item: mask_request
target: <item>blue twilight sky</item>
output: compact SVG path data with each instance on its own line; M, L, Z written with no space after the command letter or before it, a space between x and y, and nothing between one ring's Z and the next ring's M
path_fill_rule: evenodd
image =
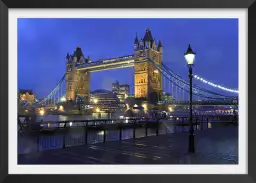
M85 56L90 56L93 61L103 58L115 57L133 53L133 43L137 31L139 38L143 38L146 29L150 28L154 38L158 41L160 39L163 45L163 62L171 69L187 79L188 71L183 55L187 48L188 44L191 44L193 50L197 53L195 62L194 73L206 79L229 88L234 89L238 88L238 19L34 19L29 19L18 19L18 87L21 89L32 89L39 98L46 96L57 84L65 72L65 59L67 52L73 53L78 45L81 47ZM132 85L133 81L133 68L122 69L92 73L91 82L91 90L103 88L106 89L111 89L111 83L116 80ZM196 81L198 85L208 89L212 88ZM214 89L214 91L226 94L218 90Z

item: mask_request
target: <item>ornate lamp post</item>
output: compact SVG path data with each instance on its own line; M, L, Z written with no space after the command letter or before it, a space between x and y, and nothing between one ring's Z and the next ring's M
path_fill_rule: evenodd
M184 56L189 68L189 72L190 86L190 115L189 132L189 151L190 153L194 153L195 152L194 137L194 131L192 119L192 88L192 67L194 63L196 53L194 52L193 51L190 45L190 43L187 50L187 51L184 55Z

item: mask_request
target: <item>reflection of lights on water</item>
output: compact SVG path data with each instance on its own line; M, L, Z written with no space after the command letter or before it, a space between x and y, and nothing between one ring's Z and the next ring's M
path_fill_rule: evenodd
M99 133L98 131L98 135L104 135L104 131L100 131Z
M143 110L147 110L147 106L148 105L144 104L141 106L145 109Z
M98 108L96 108L96 112L100 112L100 109Z
M72 122L70 122L69 125L72 126Z
M171 112L173 112L173 108L171 107L172 106L168 107L168 110Z
M208 123L208 128L212 128L211 122Z
M42 108L39 112L41 116L43 116L45 112Z
M66 116L60 115L59 118L60 121L67 121L68 119L68 117Z

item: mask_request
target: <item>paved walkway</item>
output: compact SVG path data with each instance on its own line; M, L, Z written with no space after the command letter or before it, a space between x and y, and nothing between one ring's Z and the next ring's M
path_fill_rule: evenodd
M153 136L137 139L132 139L120 141L116 141L92 145L71 147L63 149L51 150L25 155L20 155L18 159L18 164L238 164L238 128L233 126L229 126L227 127L218 127L201 131L196 131L195 134L196 154L191 154L187 153L188 147L188 132L168 135Z

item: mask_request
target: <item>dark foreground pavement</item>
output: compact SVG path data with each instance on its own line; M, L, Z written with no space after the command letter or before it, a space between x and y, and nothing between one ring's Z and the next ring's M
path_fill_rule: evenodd
M24 155L19 155L18 160L18 164L238 164L238 127L229 126L227 127L218 127L201 131L196 131L195 134L196 154L191 154L187 153L188 149L188 132L166 135L154 136L137 139L132 139L120 141L116 141L91 145L71 147L62 149L44 151L36 153Z

